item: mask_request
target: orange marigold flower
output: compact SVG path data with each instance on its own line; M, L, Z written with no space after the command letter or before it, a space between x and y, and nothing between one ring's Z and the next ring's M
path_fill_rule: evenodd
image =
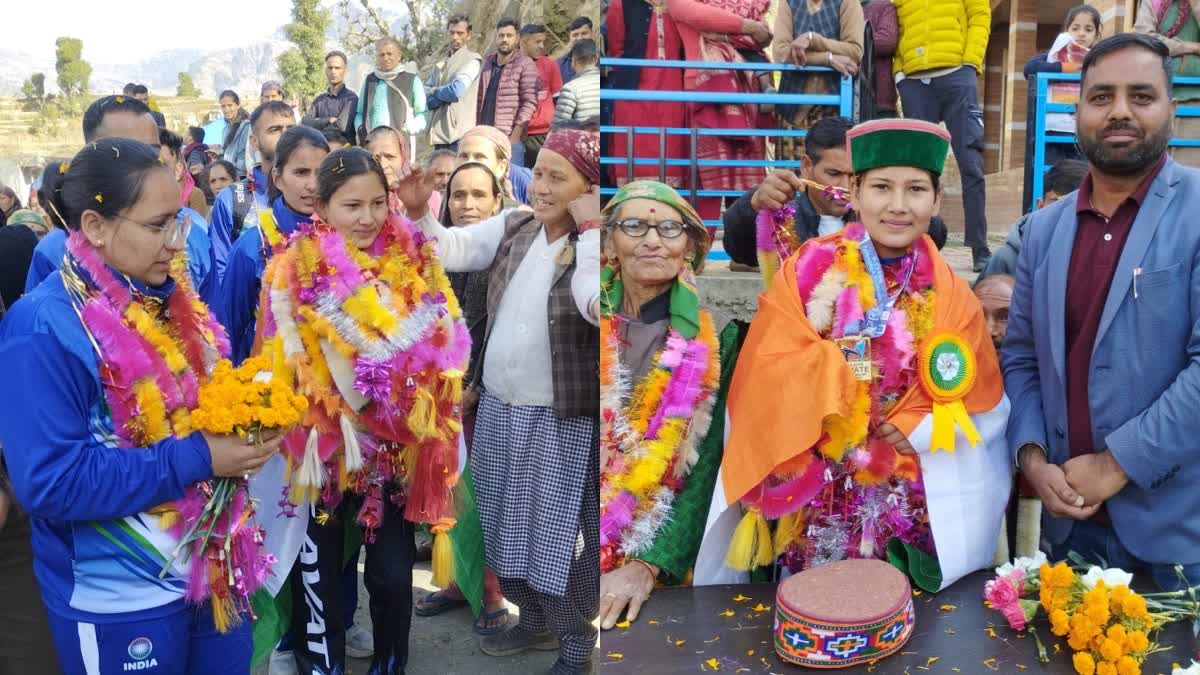
M1145 651L1149 646L1148 638L1145 632L1138 630L1127 632L1127 643L1129 652L1138 653Z
M1092 605L1087 607L1085 611L1088 618L1098 626L1102 626L1108 622L1111 616L1106 602L1104 605Z
M1116 624L1109 627L1106 632L1106 636L1108 639L1118 643L1124 645L1127 639L1126 629L1122 625Z
M1060 609L1056 609L1050 612L1050 619L1053 633L1058 636L1065 636L1069 633L1070 627L1069 622L1069 618L1065 610Z
M1075 671L1078 675L1094 675L1096 671L1096 664L1093 658L1089 653L1083 652L1076 652L1073 657L1073 663Z
M1141 667L1133 657L1126 655L1121 658L1117 664L1117 671L1118 675L1141 675Z
M1096 664L1096 675L1117 675L1117 669L1114 664L1106 661L1102 661Z
M1145 599L1141 596L1137 594L1132 594L1123 600L1121 605L1123 614L1132 618L1143 618L1147 616L1147 611Z
M1099 638L1100 642L1100 655L1107 661L1116 663L1124 654L1123 644L1115 640L1107 638Z
M1053 567L1055 586L1067 587L1071 586L1074 582L1076 578L1075 574L1065 562L1061 562Z

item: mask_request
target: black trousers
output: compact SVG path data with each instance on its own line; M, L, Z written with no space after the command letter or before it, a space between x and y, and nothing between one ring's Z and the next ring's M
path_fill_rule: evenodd
M525 151L524 166L531 169L535 166L538 155L544 144L548 134L540 134L527 136L524 141Z
M0 675L55 675L61 672L57 660L55 647L50 633L45 609L33 568L30 525L28 517L14 504L0 532L0 628Z
M965 244L973 249L987 248L987 225L985 211L985 183L983 169L984 132L982 107L978 103L976 72L971 66L964 66L959 71L927 80L908 78L899 82L898 89L905 116L933 123L945 122L951 135L951 146L960 171L965 219Z
M310 513L308 531L292 573L294 654L299 672L338 675L345 673L345 630L339 590L344 550L344 519L356 517L359 499L348 499L334 512L326 526L317 523L315 506ZM367 543L364 582L369 594L375 653L368 675L403 675L407 662L412 613L412 569L415 556L414 525L403 518L403 511L385 495L381 523L375 531L375 541Z

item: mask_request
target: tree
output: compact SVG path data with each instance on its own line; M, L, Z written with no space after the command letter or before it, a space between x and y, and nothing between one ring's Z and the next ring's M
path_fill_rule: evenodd
M430 57L446 47L446 22L453 11L453 0L404 0L409 16L409 24L398 34L393 34L390 24L380 9L371 5L370 0L338 0L338 8L344 28L339 38L342 44L351 52L358 52L384 37L394 37L401 43L403 50L403 60L422 64L431 61Z
M61 37L56 40L56 65L57 79L61 94L67 98L85 95L88 91L92 66L82 58L83 43L79 38Z
M343 28L339 40L346 50L352 53L360 51L382 38L391 36L392 32L389 23L378 8L372 7L369 0L358 0L363 9L356 8L354 0L339 0L338 8L341 15Z
M178 72L177 96L189 98L197 98L201 96L201 92L196 86L190 74L183 72Z
M446 23L452 11L453 7L451 0L404 0L409 12L409 22L399 37L405 46L405 58L421 64L427 63L434 54L445 50L447 42Z
M284 33L297 47L286 51L278 57L278 65L284 78L284 87L287 92L298 97L302 106L307 106L308 102L325 89L326 81L324 76L325 36L331 19L329 11L321 8L319 0L292 0L292 22L284 27Z
M46 103L44 84L44 75L41 73L36 73L22 83L23 104L24 111L42 111Z

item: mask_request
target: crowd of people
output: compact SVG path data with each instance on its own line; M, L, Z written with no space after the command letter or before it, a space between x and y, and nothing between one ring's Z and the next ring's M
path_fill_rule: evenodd
M825 105L779 105L758 103L756 94L836 94L842 77L854 78L857 121L903 116L946 125L962 185L965 243L971 249L974 272L984 272L992 253L987 242L983 115L977 85L992 27L990 4L983 0L868 0L864 2L831 2L824 0L664 0L644 3L610 2L606 13L607 54L612 57L740 64L765 62L830 68L831 73L786 71L775 80L769 72L738 69L612 67L607 79L609 88L744 94L744 101L736 104L678 103L618 100L610 104L613 126L730 129L729 134L699 135L693 150L686 136L668 135L661 146L656 133L606 135L606 155L648 159L755 160L803 161L807 139L793 134L769 139L738 134L738 128L812 132L819 119L838 115L837 107ZM1086 3L1069 9L1053 47L1032 57L1023 69L1030 88L1026 130L1034 129L1034 77L1039 73L1079 73L1085 54L1103 37L1101 13ZM1140 1L1133 32L1154 36L1168 45L1176 76L1200 75L1200 27L1194 13L1172 2ZM762 184L763 170L748 165L700 166L694 179L684 165L613 166L608 177L617 187L638 178L661 178L675 188L745 191ZM727 216L734 200L710 196L692 200L703 219L711 223ZM1046 166L1082 157L1073 143L1050 142L1045 147ZM1048 136L1074 134L1074 115L1059 113L1045 117ZM1051 103L1075 103L1079 85L1058 82L1050 87ZM1174 123L1180 138L1200 138L1198 117L1182 116ZM1200 149L1180 146L1171 151L1179 162L1200 166ZM1025 163L1023 212L1032 211L1032 162ZM1200 88L1181 84L1174 91L1182 105L1200 99ZM1026 139L1026 158L1033 157L1033 132ZM734 258L736 270L747 264Z
M0 564L4 596L0 668L4 673L246 673L269 654L271 673L345 673L348 657L371 659L370 673L403 674L408 662L418 530L427 533L438 592L416 600L419 617L472 603L483 653L504 658L532 649L558 651L551 674L585 673L595 648L598 576L598 397L595 381L599 315L599 52L588 17L575 18L563 60L545 56L546 28L503 18L496 27L496 53L480 56L469 19L457 14L446 22L447 47L424 80L393 38L375 43L376 66L356 95L346 84L347 55L335 50L324 59L328 89L298 113L277 82L265 82L253 110L232 90L217 98L226 126L219 145L208 145L201 127L174 133L141 84L91 102L82 121L85 145L71 160L47 164L23 208L22 196L0 188L0 358L8 375L0 426ZM205 387L229 367L261 363L260 376L307 399L299 425L280 430L222 429L206 411ZM204 501L229 485L242 518L216 533L226 548L192 550L188 527L201 521ZM361 541L371 623L355 627Z

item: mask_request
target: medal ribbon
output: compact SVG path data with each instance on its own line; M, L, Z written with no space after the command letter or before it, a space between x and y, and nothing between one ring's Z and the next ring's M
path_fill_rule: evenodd
M913 259L902 283L894 294L888 294L881 262L868 233L864 232L860 245L860 249L866 270L872 280L876 302L866 313L865 320L861 326L858 321L846 325L845 335L859 334L871 338L879 338L886 329L888 319L898 299L908 286L917 264L918 248L914 247L912 254Z

